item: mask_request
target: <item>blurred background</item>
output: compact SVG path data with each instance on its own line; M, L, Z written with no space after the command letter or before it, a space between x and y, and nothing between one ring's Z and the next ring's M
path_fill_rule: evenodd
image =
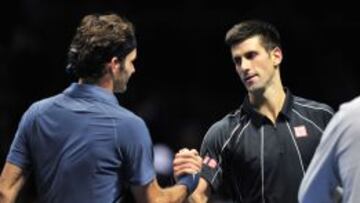
M231 0L226 1L192 0L165 1L127 0L51 0L16 0L1 2L0 11L0 96L0 165L3 166L6 155L22 114L34 101L59 93L73 81L65 72L67 49L76 27L82 16L95 12L101 13L111 11L127 17L136 27L138 43L138 57L136 63L136 73L130 81L128 92L117 96L122 105L144 118L150 130L158 158L156 163L165 164L161 169L166 168L174 153L183 146L199 149L202 138L211 124L220 119L229 112L239 107L245 95L245 91L236 73L232 63L229 50L223 42L226 31L241 20L250 19L260 19L273 23L279 30L282 36L284 59L281 67L283 82L294 94L326 103L337 110L340 104L360 94L360 82L357 70L360 64L358 51L360 43L360 15L357 6L349 0L320 3L308 0L298 1L277 0L273 1L253 1ZM171 168L167 171L157 171L165 178L162 184L168 184ZM29 202L29 192L24 192L18 202Z

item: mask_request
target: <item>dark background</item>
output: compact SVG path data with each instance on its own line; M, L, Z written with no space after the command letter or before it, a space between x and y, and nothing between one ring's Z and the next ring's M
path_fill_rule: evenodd
M360 34L360 16L357 5L348 1L318 2L309 0L301 1L243 1L239 0L219 1L193 0L174 1L118 0L77 0L71 1L19 0L17 1L2 1L0 7L0 111L0 160L2 165L22 113L35 101L56 94L66 88L72 80L65 72L67 49L76 27L83 15L95 12L105 12L112 11L125 16L135 24L138 38L138 58L136 62L136 73L130 81L128 91L118 97L122 105L144 118L150 130L154 143L166 143L174 152L183 146L199 148L202 138L211 124L239 106L246 92L236 73L230 57L230 52L223 42L226 31L241 20L252 18L264 20L275 24L282 36L283 49L285 57L281 68L283 82L294 94L329 104L336 110L340 104L357 96L360 91L360 82L358 78Z

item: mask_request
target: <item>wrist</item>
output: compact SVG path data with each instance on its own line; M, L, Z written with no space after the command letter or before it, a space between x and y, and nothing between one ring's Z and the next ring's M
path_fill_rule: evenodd
M195 173L197 174L189 174L183 175L179 177L178 176L177 184L185 185L187 189L188 193L189 194L193 193L193 192L196 188L198 184L200 178L199 173Z

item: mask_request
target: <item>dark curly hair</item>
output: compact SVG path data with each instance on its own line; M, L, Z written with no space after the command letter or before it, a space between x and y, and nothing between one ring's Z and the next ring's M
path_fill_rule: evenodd
M268 51L273 49L277 47L281 48L281 44L280 35L278 31L273 25L266 22L261 21L257 20L248 20L235 25L227 32L225 39L225 43L230 46L234 46L234 45L242 42L252 37L256 36L260 36L263 47Z
M101 15L96 14L94 15L88 15L83 18L76 31L76 33L71 43L68 53L68 63L67 70L74 73L77 77L96 82L105 74L104 65L111 60L111 58L115 56L122 60L133 50L136 48L136 43L134 27L131 22L115 14Z

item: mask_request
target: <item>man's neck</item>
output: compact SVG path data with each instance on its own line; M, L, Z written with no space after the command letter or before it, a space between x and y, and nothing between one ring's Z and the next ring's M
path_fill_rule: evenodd
M107 90L112 93L113 91L113 83L111 79L109 80L110 79L105 77L107 76L105 76L96 81L87 80L87 79L80 78L78 81L79 84L89 84L96 85Z
M274 123L275 123L278 116L284 104L286 96L283 86L281 84L279 85L274 87L270 87L266 89L260 93L249 93L249 98L250 102L259 113L265 116Z

